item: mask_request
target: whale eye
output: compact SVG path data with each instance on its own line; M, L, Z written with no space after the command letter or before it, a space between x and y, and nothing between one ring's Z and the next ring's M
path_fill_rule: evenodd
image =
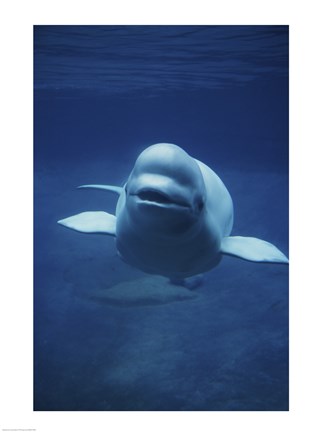
M197 207L199 212L202 211L203 207L204 209L204 202L202 199L198 201Z

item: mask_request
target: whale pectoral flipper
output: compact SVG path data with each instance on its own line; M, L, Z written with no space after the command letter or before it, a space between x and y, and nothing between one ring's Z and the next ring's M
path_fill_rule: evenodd
M88 185L83 185L76 187L79 189L84 189L89 188L93 189L104 190L116 193L119 195L122 193L123 189L122 187L116 186L107 185L93 184L86 184Z
M223 238L221 246L221 253L232 255L246 260L257 262L264 262L287 263L289 262L287 257L276 247L271 243L255 238L249 237L233 236Z
M88 211L90 212L85 212L63 219L58 221L58 223L70 229L84 233L97 233L106 234L114 236L116 235L116 216L102 211Z

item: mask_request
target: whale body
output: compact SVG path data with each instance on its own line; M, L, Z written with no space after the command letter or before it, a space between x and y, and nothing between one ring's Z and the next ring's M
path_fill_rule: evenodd
M223 182L211 168L191 156L181 148L173 144L159 143L146 148L138 157L126 183L123 187L93 184L80 186L80 188L93 188L111 191L119 195L115 215L101 211L95 212L85 212L57 221L61 225L83 233L100 233L115 236L117 252L125 262L147 273L165 276L173 280L181 280L204 273L218 265L223 255L226 254L247 260L257 262L288 263L287 257L271 243L252 237L230 236L233 225L233 205L231 197Z

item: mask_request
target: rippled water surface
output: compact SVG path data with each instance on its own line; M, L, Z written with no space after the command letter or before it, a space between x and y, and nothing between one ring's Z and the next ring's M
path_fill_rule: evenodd
M35 89L84 89L112 93L127 93L137 91L144 91L154 94L173 90L214 89L237 85L242 85L258 78L267 78L277 76L288 76L288 41L287 28L283 26L82 26L38 26L35 30Z

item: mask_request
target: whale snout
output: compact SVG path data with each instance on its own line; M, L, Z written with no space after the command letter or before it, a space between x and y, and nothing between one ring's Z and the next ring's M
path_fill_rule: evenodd
M168 233L183 232L194 226L200 217L204 206L206 191L201 171L196 161L180 148L171 144L156 144L145 150L138 158L128 180L125 188L126 196L126 208L130 218L137 226L141 225L144 229Z

